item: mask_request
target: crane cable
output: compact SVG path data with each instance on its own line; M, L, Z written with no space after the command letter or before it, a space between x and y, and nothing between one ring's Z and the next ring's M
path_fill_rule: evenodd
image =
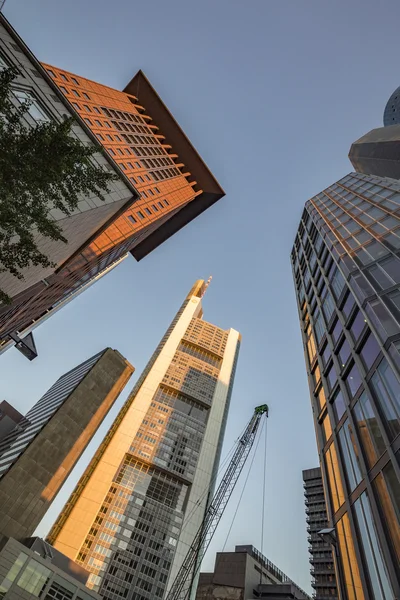
M258 439L256 443L254 451L246 477L244 481L239 499L229 528L222 550L223 553L233 526L244 492L245 491L250 474L255 458L261 438L264 427L266 427L266 423L267 419L265 419L262 425Z
M264 449L264 465L263 482L262 505L262 513L261 536L261 544L260 551L263 556L264 554L264 547L263 549L264 541L265 515L265 508L266 486L266 477L267 455L267 423L268 419L266 418L265 432ZM260 569L260 586L262 583L262 569Z

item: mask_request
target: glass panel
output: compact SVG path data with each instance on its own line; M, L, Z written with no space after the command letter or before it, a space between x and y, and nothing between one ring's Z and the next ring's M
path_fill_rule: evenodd
M335 324L334 328L331 335L332 335L332 337L335 344L339 338L342 331L342 327L338 319Z
M384 517L384 523L400 565L400 484L395 472L392 464L388 463L383 469L381 473L374 479L374 485L378 492L381 510Z
M30 92L21 90L13 90L15 97L22 103L27 102L29 105L27 111L34 120L38 122L49 122L49 118L38 102L34 95Z
M350 331L353 338L356 342L358 340L366 324L366 321L361 311L358 311L355 318L352 323L350 327Z
M371 384L378 398L380 407L384 413L385 419L391 440L400 432L400 384L386 359L383 359L379 365L376 372L371 379Z
M345 315L346 319L348 318L351 312L351 311L355 304L354 296L350 293L347 298L345 303L342 309L343 314Z
M323 409L326 404L326 400L325 393L323 388L322 386L318 393L317 398L317 403L320 411Z
M379 321L382 325L385 331L388 335L392 335L399 332L399 328L393 318L390 314L387 309L380 300L373 300L369 303L375 315Z
M333 402L333 407L336 418L336 422L338 422L344 414L346 407L341 390L339 390L335 395Z
M332 434L332 428L330 422L329 416L330 415L326 414L322 422L322 429L324 442L325 444Z
M333 364L332 364L327 375L328 386L331 391L337 380L337 376L335 368Z
M338 357L342 368L344 367L351 353L350 347L348 341L345 339L341 345L338 353Z
M376 359L380 351L380 348L372 332L368 337L361 350L360 354L364 365L367 371L369 370Z
M328 344L326 344L323 350L322 354L322 358L324 366L327 364L331 356L330 348Z
M338 545L343 569L344 583L346 589L348 600L365 600L365 597L362 588L356 555L355 554L353 538L350 527L349 518L346 512L338 522L337 527Z
M400 283L400 262L398 258L392 256L380 262L379 264L382 268L392 279L396 283Z
M52 572L34 559L30 559L20 578L17 583L18 586L35 596L39 597L49 578L51 573Z
M345 380L351 395L352 396L354 397L359 388L361 384L361 377L358 369L355 363L347 376Z
M309 362L312 363L315 357L316 353L316 348L314 338L312 333L310 324L309 324L306 329L305 333L306 333L308 357L309 357Z
M359 452L355 438L354 431L349 420L346 420L343 426L340 430L338 434L343 457L346 474L349 485L350 491L351 492L355 489L362 479L359 455Z
M365 491L354 504L354 507L357 518L358 526L360 533L359 542L363 549L370 580L375 598L378 598L390 600L394 597L387 574L386 565L377 534L374 520L372 515L368 495Z
M344 501L344 496L342 483L339 469L337 453L334 441L329 447L325 455L328 478L334 512L336 512L343 503Z
M364 392L360 397L354 407L354 415L362 445L369 467L372 467L375 462L386 449L380 428L380 427L367 394Z
M21 570L21 569L28 557L24 552L20 552L17 558L0 585L0 598L3 598L6 593L9 589Z

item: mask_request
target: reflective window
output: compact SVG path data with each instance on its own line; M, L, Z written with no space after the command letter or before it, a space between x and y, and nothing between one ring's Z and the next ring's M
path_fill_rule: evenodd
M379 264L395 283L400 283L400 262L398 258L393 256L391 256L386 259L380 262Z
M353 296L350 292L349 294L342 309L343 314L345 315L346 319L348 318L355 304L355 301Z
M359 338L366 324L366 322L364 316L361 311L357 311L356 316L352 322L350 329L351 335L356 342Z
M358 369L356 365L354 364L350 371L345 380L351 396L355 396L355 395L359 388L361 384L361 377Z
M388 335L392 335L399 332L399 328L391 315L386 307L382 304L381 300L375 299L377 300L371 300L367 305L366 310L368 314L375 324L384 338Z
M334 328L331 334L334 342L335 343L337 342L339 338L342 331L342 327L338 319L335 324Z
M312 363L315 357L316 353L316 347L310 324L309 323L305 331L306 337L307 350L310 363Z
M353 538L350 527L349 517L346 512L337 524L337 534L341 560L343 569L345 586L346 588L348 600L365 600L365 597L362 588L356 555L355 554Z
M321 300L323 308L323 309L327 322L329 322L334 312L335 305L331 294L328 290L325 290L325 293L321 296Z
M366 393L364 391L354 407L354 416L357 426L360 439L369 467L371 467L385 450L385 443L382 437L380 427L370 401Z
M325 329L321 313L320 313L319 309L317 309L314 315L314 331L318 346L325 332Z
M370 333L361 350L360 353L363 363L367 371L369 370L376 359L380 351L380 348L376 339L374 335Z
M327 378L329 389L332 390L337 380L337 377L336 370L333 364L332 364L327 374Z
M375 488L378 492L386 530L389 534L389 538L392 543L395 553L400 564L400 483L397 477L392 464L388 463L374 480L374 484Z
M322 386L318 393L317 398L317 403L320 411L323 409L326 404L326 400L325 393L323 388Z
M346 474L349 486L351 492L355 489L362 479L359 455L359 450L358 450L354 431L349 420L346 420L343 426L340 430L338 434L344 462Z
M314 387L316 387L321 379L320 370L318 364L317 364L312 374L313 377Z
M328 344L327 342L322 351L322 358L324 366L327 364L331 356L331 354L330 349Z
M50 119L34 95L30 92L26 90L25 91L21 90L14 89L13 92L14 96L18 99L21 104L27 102L29 106L27 111L34 120L38 122L49 122Z
M324 442L325 444L332 434L332 428L330 422L329 416L330 415L326 414L322 422L322 429Z
M341 390L338 390L333 400L333 407L336 418L336 422L338 422L341 418L345 412L346 407Z
M342 369L344 367L351 353L349 344L347 340L345 339L342 343L339 349L338 355L339 361L341 365Z
M360 532L359 542L363 549L370 580L375 598L389 599L393 599L393 591L391 588L388 577L385 562L377 534L374 520L372 515L368 495L365 491L354 504L354 508L357 518L358 527Z
M344 502L344 496L342 483L339 468L337 453L335 444L333 441L327 450L325 457L327 472L334 513L335 513Z
M6 593L9 589L21 570L21 569L28 557L24 552L20 552L17 558L9 570L7 574L0 585L0 597L3 598Z
M371 379L371 384L379 401L379 405L384 415L390 437L392 440L400 431L400 384L386 359L383 359L379 365L376 372Z
M331 284L336 298L338 299L340 296L342 292L345 285L345 281L342 274L341 273L337 267L336 267L333 273Z
M46 584L50 577L51 571L44 566L33 559L30 559L18 581L17 585L32 595L39 597Z

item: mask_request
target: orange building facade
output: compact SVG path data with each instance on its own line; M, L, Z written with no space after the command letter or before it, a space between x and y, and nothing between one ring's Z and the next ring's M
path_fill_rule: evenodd
M123 92L48 65L42 65L52 83L56 85L77 113L79 122L95 136L99 144L139 193L138 199L76 252L44 282L29 289L14 299L11 307L0 312L0 339L4 341L9 333L26 331L104 273L130 252L138 261L223 196L224 192L143 73L139 71Z

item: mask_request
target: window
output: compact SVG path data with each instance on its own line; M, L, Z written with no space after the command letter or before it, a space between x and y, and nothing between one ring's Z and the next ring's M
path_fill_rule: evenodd
M152 207L155 212L158 212L159 211L158 207L154 204L152 204Z
M338 544L340 549L340 553L344 576L345 584L349 600L364 600L365 596L363 592L360 577L357 560L354 548L354 544L350 526L349 518L346 512L338 522L337 526Z
M145 198L147 198L147 193L143 190L142 189L141 195Z
M115 156L115 153L113 149L111 148L109 148L107 149L110 155Z
M91 110L89 106L87 105L83 105L85 109L87 112L91 112Z
M161 202L158 202L158 206L162 209L163 209L163 206Z
M67 77L62 73L60 73L60 78L65 81L68 81Z
M331 334L334 344L337 342L342 332L342 328L341 324L339 320L336 320L333 330Z
M96 134L96 136L100 141L104 141L104 139L102 135L100 134Z
M330 415L326 414L322 422L322 428L323 438L324 444L328 441L332 434L332 429L330 421L329 416Z
M372 515L368 495L365 491L354 504L354 508L356 514L359 532L358 538L363 549L370 582L373 590L373 594L375 598L393 598L394 595L390 585L387 573L385 560L383 559L382 552L376 530L376 526Z
M74 89L71 90L71 91L76 97L80 97L80 95L78 91Z
M80 110L80 107L77 103L73 102L71 103L72 105L76 110Z
M380 363L375 373L371 379L371 384L379 402L379 406L384 414L386 424L391 440L400 432L400 384L385 357Z
M83 120L90 126L92 126L92 121L91 123L90 119L86 118Z
M145 207L145 212L149 215L151 215L151 212L149 208Z
M385 527L388 534L388 539L392 544L399 563L400 563L400 484L395 472L392 464L389 462L378 475L374 481L374 486L377 491L380 498L383 514Z
M137 183L134 177L130 177L130 179L136 186Z
M7 574L0 585L0 598L3 598L20 572L22 567L26 561L28 557L24 552L20 552L17 558L13 564L10 568Z
M144 219L145 218L144 214L140 211L137 212L137 213L140 218L140 219Z
M317 309L314 316L314 327L315 335L317 342L318 346L323 336L325 332L325 329L321 314L319 310L320 309Z
M165 206L168 206L169 205L169 201L166 199L164 199Z
M53 70L47 69L47 71L50 75L52 78L56 78L56 76L54 72L52 71ZM1 57L0 56L0 61L2 61ZM0 65L3 66L5 65Z
M362 446L369 467L373 466L377 460L385 450L385 443L383 439L379 424L367 394L363 392L353 409L354 416Z
M336 447L334 442L332 442L327 451L325 457L329 485L334 512L336 512L343 503L344 501L344 496L337 455Z
M352 322L350 329L351 334L354 340L357 341L361 335L366 323L364 316L361 312L362 311L357 311L356 316Z
M138 178L139 182L143 183L144 181L142 177L140 176L138 176Z
M354 397L360 387L361 383L361 377L358 369L355 363L346 377L345 380L349 391L352 397Z
M13 93L20 103L24 103L25 102L29 103L29 107L27 111L30 116L37 122L49 122L50 120L46 113L42 108L38 101L32 93L28 91L14 89Z
M323 387L321 387L317 395L317 402L319 410L319 412L323 409L326 404L326 398L325 393Z
M380 351L380 348L376 340L374 334L370 333L361 350L360 353L362 360L367 372L368 372L371 367L376 359Z
M332 277L331 284L336 298L337 300L340 296L342 292L345 285L345 281L342 274L341 273L337 267L336 267Z
M88 94L84 92L82 92L82 94L86 99L90 100L90 98Z
M95 105L93 108L94 110L97 114L101 114L101 112Z
M345 404L341 390L338 390L334 397L333 402L333 407L336 419L336 422L339 422L341 418L345 412L346 407Z
M76 85L79 85L79 83L77 79L73 77L71 77L71 81Z
M345 470L350 492L352 492L362 480L361 470L359 462L359 454L355 437L355 433L348 419L347 419L339 431L338 435L344 462Z
M69 582L56 574L54 580L51 584L47 594L44 598L44 600L69 600L73 597L77 587L73 585Z
M37 597L39 597L42 591L51 575L51 571L44 566L33 559L30 559L18 581L17 585L31 594Z
M332 364L327 374L327 378L329 389L332 390L335 385L337 378L336 370L334 366L334 364Z
M60 89L65 95L68 94L68 93L67 89L63 86L60 86Z
M338 358L341 366L342 368L345 367L347 361L350 356L351 352L349 344L347 340L345 339L340 346L338 354Z

